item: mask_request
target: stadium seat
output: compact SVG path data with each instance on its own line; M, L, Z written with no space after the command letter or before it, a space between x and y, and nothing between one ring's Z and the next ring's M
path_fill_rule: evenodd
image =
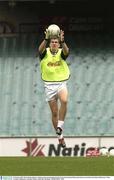
M0 37L0 107L0 136L10 137L20 136L55 136L55 132L52 126L50 109L45 101L45 97L43 83L40 76L39 57L34 56L36 53L38 40L35 42L36 36L20 35L19 36L10 38ZM64 135L69 136L99 136L104 135L110 136L114 135L114 113L113 109L114 105L114 74L113 76L114 68L114 53L113 48L108 45L104 48L103 41L100 41L98 36L94 44L92 40L95 38L88 35L84 40L80 36L72 39L72 47L68 62L71 73L71 77L69 81L68 80L69 96L68 111L66 117L64 127ZM96 46L98 42L102 42L98 47ZM83 44L85 39L88 44ZM75 46L75 39L77 44Z

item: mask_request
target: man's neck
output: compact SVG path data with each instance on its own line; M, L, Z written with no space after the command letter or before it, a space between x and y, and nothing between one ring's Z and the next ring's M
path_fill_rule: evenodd
M58 50L57 48L57 50L53 49L54 50L50 49L50 51L53 55L57 54Z

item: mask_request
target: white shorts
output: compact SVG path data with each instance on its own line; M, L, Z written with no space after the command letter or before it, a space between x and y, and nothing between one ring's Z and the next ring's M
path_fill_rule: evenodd
M46 99L46 101L49 101L55 99L55 97L57 97L59 91L65 88L67 88L67 82L65 81L61 82L45 82L44 84Z

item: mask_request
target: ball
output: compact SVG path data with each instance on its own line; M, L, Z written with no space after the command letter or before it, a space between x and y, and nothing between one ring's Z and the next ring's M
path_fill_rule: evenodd
M48 30L50 38L57 37L61 36L60 35L60 30L59 26L55 24L50 24L52 25L49 25L47 30Z
M103 156L108 156L109 153L107 148L103 147L105 148L101 148L100 151L100 155Z
M114 149L111 149L109 153L110 156L114 156Z

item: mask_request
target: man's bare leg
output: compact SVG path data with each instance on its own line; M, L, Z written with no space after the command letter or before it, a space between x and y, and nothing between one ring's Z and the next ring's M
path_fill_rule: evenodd
M66 147L66 146L63 135L63 127L66 114L67 110L67 105L68 93L67 88L62 89L59 93L58 96L58 97L60 101L60 105L58 118L60 118L58 120L56 133L59 135L59 142L62 146L63 148Z
M67 111L67 105L68 97L68 93L67 88L65 88L63 89L59 92L58 97L60 101L59 115L58 119L59 118L58 122L57 127L60 127L62 130L64 122Z
M58 104L57 99L54 99L48 102L51 110L52 116L52 120L53 126L55 130L57 129L58 119Z

